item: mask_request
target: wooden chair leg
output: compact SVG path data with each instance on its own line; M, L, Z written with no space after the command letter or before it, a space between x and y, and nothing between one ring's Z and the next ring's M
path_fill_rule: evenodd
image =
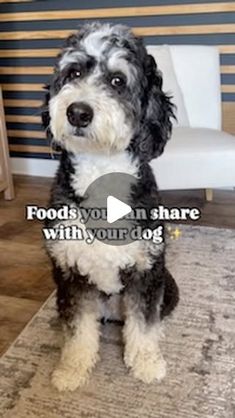
M4 196L5 200L10 200L14 199L15 196L13 182L11 177L10 181L10 185L9 183L8 189L7 187L4 192Z
M14 197L14 189L11 171L8 144L7 133L6 129L4 109L3 105L2 92L0 87L0 169L1 174L0 185L0 191L4 191L4 198L7 200L12 200Z
M213 200L213 190L211 189L205 189L205 193L206 201L210 202L211 201Z

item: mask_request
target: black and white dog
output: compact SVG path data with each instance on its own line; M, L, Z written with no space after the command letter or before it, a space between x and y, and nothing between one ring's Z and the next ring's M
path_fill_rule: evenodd
M82 204L84 193L90 183L100 176L108 173L119 172L130 174L136 178L135 188L129 193L133 207L144 207L148 210L159 205L156 183L149 164L150 160L160 155L171 133L173 112L170 100L162 91L162 79L152 56L148 55L141 39L136 37L128 28L120 25L94 23L85 26L77 33L69 37L65 46L58 58L53 77L47 93L46 105L42 116L48 134L61 149L60 165L53 185L50 206L57 209L65 205L79 209ZM57 298L58 308L64 327L65 341L59 364L52 376L52 382L58 390L74 390L85 382L98 359L100 326L100 319L108 316L108 310L113 310L118 298L122 303L124 315L124 361L135 377L147 383L164 378L166 365L159 348L160 320L172 311L178 302L178 288L165 266L164 244L154 245L143 240L120 246L107 245L96 239L90 246L83 241L52 240L45 243L53 264L54 277L57 287ZM62 224L69 225L72 221L47 221L47 226L55 228ZM149 222L148 226L153 229L162 222Z

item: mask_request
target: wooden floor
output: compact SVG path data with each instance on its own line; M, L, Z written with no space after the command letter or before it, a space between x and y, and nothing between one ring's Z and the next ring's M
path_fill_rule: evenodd
M25 221L25 205L32 204L44 206L47 202L51 183L51 179L46 179L19 176L15 178L16 197L14 201L6 202L0 194L0 354L5 351L53 290L54 286L51 277L50 264L43 248L40 222L30 221ZM164 204L170 206L198 206L202 212L202 216L198 224L219 227L235 228L235 191L214 191L214 200L206 203L202 189L197 191L167 192L162 193Z

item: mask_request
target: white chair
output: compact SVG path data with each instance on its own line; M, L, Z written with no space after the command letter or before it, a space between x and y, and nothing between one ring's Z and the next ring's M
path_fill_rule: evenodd
M176 78L182 94L187 115L182 118L180 114L179 122L173 129L172 137L166 146L163 155L152 161L152 167L157 179L160 190L195 189L199 188L207 189L207 199L212 200L212 188L235 187L235 137L221 130L221 94L219 53L217 47L203 46L180 46L168 46L171 57ZM149 46L150 51L158 63L158 51L154 52L157 47ZM176 101L179 92L176 91ZM165 75L163 69L163 81ZM182 108L182 102L178 106ZM183 109L178 109L180 113Z

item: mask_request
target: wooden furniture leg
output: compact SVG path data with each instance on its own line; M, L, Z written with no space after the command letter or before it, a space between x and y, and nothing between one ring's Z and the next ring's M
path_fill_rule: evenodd
M2 94L2 91L0 87L0 192L4 190L4 196L6 200L10 200L14 198L14 189L13 182L10 165L10 161L8 143L6 126Z
M211 189L205 189L205 193L206 201L210 202L211 201L213 200L213 190Z

